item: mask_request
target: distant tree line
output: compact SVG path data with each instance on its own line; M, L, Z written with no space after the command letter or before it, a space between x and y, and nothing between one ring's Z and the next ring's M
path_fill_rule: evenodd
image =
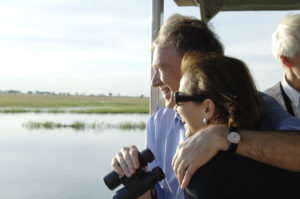
M110 92L109 91L108 95L102 94L97 94L99 95L94 94L78 93L77 92L73 94L72 94L68 92L60 92L58 93L46 91L27 91L27 93L21 92L23 91L15 90L9 89L11 90L0 90L0 94L20 94L37 95L51 95L68 96L96 96L101 97L110 96L110 97L114 95ZM143 98L144 96L143 94L139 96L139 97ZM119 92L116 96L121 96Z

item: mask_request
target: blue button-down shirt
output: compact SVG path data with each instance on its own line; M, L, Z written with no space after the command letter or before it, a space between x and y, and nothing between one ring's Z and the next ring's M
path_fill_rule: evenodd
M180 199L184 198L183 192L180 188L173 169L171 165L173 157L175 153L178 144L186 138L184 136L185 132L184 127L179 116L172 109L162 108L152 116L148 122L147 128L146 147L151 149L155 157L155 160L149 164L149 169L153 169L154 167L158 166L164 171L166 178L157 185L158 198L169 199Z

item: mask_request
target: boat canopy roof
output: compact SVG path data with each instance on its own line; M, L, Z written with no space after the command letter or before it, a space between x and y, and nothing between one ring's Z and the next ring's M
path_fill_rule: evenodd
M300 0L173 0L179 6L198 6L200 9L201 19L206 22L213 18L218 12L223 11L255 11L266 10L264 11L271 10L300 10Z

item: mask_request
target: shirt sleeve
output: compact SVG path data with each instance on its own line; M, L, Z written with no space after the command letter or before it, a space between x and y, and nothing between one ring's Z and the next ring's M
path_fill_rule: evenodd
M146 148L150 149L155 157L159 157L158 156L157 152L158 153L156 137L156 128L155 115L156 114L152 115L148 121L147 126L146 138L145 142ZM158 182L155 186L157 197L159 199L164 199L164 191L160 186ZM158 166L157 159L158 158L155 158L152 162L148 164L148 171L149 171Z
M265 130L289 130L300 131L300 119L295 117L291 115L272 97L266 94L262 93L262 96L266 104L267 112L266 116L263 121L260 129Z

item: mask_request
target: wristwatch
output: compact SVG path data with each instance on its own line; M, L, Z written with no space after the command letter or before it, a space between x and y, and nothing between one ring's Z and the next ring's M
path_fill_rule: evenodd
M230 145L228 151L234 153L236 152L238 145L239 141L240 143L241 137L239 133L237 128L235 127L230 127L229 133L226 135L228 142L229 140Z

